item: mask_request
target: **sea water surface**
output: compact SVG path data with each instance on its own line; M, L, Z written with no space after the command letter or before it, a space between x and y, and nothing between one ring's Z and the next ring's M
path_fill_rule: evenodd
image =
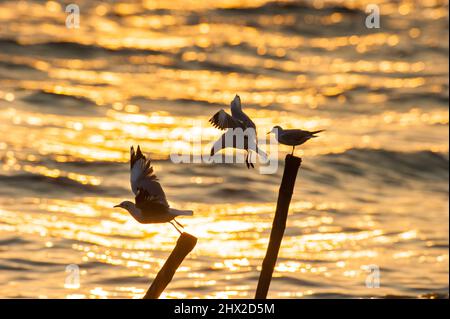
M129 146L138 144L153 160L154 168L173 207L195 210L195 217L179 218L188 232L198 237L198 243L163 294L164 298L253 298L269 236L287 147L280 146L280 165L275 174L264 175L241 164L174 164L169 157L174 148L191 151L191 140L202 138L203 146L192 149L193 154L209 154L209 144L222 134L210 126L207 120L222 107L226 109L236 92L263 135L276 124L286 128L327 129L295 152L303 159L291 205L285 234L269 294L270 298L446 297L449 287L449 170L448 1L432 0L279 1L255 0L155 1L123 1L73 0L69 1L0 1L0 298L141 298L174 246L179 235L169 224L139 225L127 212L111 208L122 200L133 199L129 183ZM370 2L380 6L380 28L367 29L365 8ZM66 4L75 3L80 7L80 24L78 29L66 28ZM380 288L371 288L369 269L379 268ZM77 267L80 281L74 280Z

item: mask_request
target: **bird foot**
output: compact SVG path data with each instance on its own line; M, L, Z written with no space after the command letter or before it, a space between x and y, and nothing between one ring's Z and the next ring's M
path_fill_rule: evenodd
M245 163L246 163L247 168L250 169L250 167L254 168L254 164L251 162L250 162L246 159Z
M245 160L246 165L249 170L251 165L252 168L254 168L254 164L250 161L249 162L250 155L251 154L247 153Z

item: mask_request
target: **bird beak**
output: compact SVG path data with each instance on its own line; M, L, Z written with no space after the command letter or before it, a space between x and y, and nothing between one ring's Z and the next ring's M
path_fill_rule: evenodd
M267 135L272 133L272 131L271 131L270 131L265 134Z
M120 209L121 205L119 204L112 207L114 208L118 208L119 207Z

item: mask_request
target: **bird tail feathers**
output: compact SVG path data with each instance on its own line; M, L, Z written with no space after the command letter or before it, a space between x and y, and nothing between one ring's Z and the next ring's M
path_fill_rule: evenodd
M178 210L173 208L169 208L169 212L174 215L181 216L193 216L193 211L191 210Z
M311 133L312 135L317 134L326 130L323 129L322 130L312 131Z

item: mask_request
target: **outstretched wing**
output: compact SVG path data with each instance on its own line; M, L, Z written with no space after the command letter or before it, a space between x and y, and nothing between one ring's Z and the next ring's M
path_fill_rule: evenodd
M162 213L167 212L167 211L169 207L167 203L161 202L160 198L156 196L151 195L148 191L143 188L138 188L136 197L135 198L136 207L140 209L143 212L158 213Z
M157 180L157 176L153 174L153 169L151 165L151 161L146 158L141 151L139 145L135 153L133 145L130 150L130 181L132 190L134 194L137 194L137 189L139 185L138 185L142 180L147 178L151 180Z
M153 171L153 167L151 165L151 160L146 158L141 151L139 145L135 153L133 147L131 149L131 169L130 180L133 193L137 196L138 194L138 189L144 190L150 197L157 201L162 205L169 207L165 194L156 176Z
M231 113L233 118L241 123L242 123L244 129L248 128L252 128L256 130L256 126L254 122L243 112L239 95L236 95L232 102L231 103Z
M236 113L236 112L240 111L242 107L241 106L241 101L239 95L236 94L236 95L232 101L230 107L232 116L234 117Z
M240 110L236 116L237 119L242 122L245 128L253 128L256 132L256 126L254 122L241 110Z
M244 128L242 123L231 116L222 109L214 115L209 121L213 126L222 130L225 130L229 128Z

